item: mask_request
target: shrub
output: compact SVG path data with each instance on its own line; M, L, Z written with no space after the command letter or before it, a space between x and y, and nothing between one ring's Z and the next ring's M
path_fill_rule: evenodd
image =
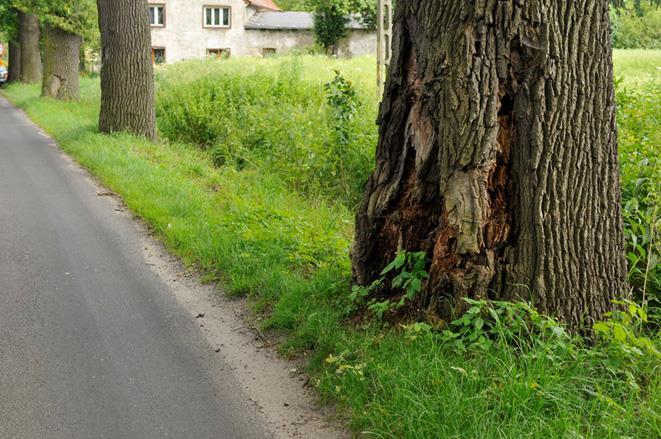
M326 49L326 51L332 54L337 54L339 42L348 35L347 25L351 17L357 19L367 27L371 29L376 29L376 0L308 0L308 7L314 12L314 30L317 43Z
M657 49L661 48L661 9L655 2L645 1L634 2L630 1L618 8L611 8L611 17L613 37L613 47L625 49L641 48L646 49Z
M349 12L349 5L347 0L337 0L327 1L323 0L316 2L314 9L314 31L317 43L323 47L330 53L337 54L338 43L348 35L347 25L349 20L348 16Z
M202 77L181 81L181 75L162 75L158 81L157 115L160 132L166 139L194 144L209 151L216 165L243 169L247 168L277 176L291 188L312 198L322 197L351 207L357 203L371 166L371 158L377 135L374 123L374 110L357 113L357 109L366 98L356 91L351 82L338 73L335 80L324 87L324 82L310 81L302 77L300 64L289 59L276 62L273 68L240 73L223 69L221 65Z

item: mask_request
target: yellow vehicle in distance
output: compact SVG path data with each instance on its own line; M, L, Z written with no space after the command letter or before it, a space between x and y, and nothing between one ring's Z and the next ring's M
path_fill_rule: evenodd
M5 47L4 45L0 43L0 87L1 87L7 82L9 78L7 66L3 58L2 58L5 54Z

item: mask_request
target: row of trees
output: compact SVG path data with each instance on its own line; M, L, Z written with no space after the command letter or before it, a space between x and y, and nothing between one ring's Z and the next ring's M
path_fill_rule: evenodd
M96 20L96 8L92 0L75 1L71 0L3 0L2 4L5 33L9 36L10 68L10 77L28 83L42 82L42 95L64 100L77 99L79 95L79 75L80 55L84 37L89 40L93 39Z
M83 41L94 41L100 34L102 61L101 81L102 99L99 126L101 132L127 131L151 138L155 138L155 123L153 69L151 61L147 0L0 0L1 25L9 40L9 69L11 78L26 83L41 83L43 96L63 100L77 100L80 95L79 74Z

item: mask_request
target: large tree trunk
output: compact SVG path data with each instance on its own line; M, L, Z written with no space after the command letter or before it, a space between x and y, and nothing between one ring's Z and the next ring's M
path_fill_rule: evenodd
M148 17L148 5L146 0L97 0L102 44L102 58L101 81L102 97L99 128L101 132L108 133L126 131L151 138L155 138L155 117L153 71L151 59L151 36Z
M79 76L80 49L82 44L82 37L65 31L55 27L46 25L44 29L44 57L42 95L62 100L76 100L80 97Z
M40 47L39 43L40 37L39 19L37 15L32 14L20 13L20 41L21 51L20 49L21 59L20 64L21 70L21 74L20 78L22 82L29 83L37 83L41 81L42 77L42 69Z
M513 1L410 0L397 2L393 58L379 119L380 131L376 168L367 185L364 199L357 218L357 231L352 253L355 282L370 284L399 249L428 252L430 276L416 305L423 312L445 319L463 311L461 297L503 299L529 299L539 308L577 326L586 319L600 319L611 307L611 298L627 293L621 214L608 0L559 2L552 0Z
M20 81L21 69L21 63L20 65L21 58L20 43L15 40L10 40L9 45L9 78L10 82Z

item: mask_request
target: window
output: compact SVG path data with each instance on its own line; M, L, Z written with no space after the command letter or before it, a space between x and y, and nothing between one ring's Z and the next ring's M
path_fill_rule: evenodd
M277 52L278 51L274 48L263 48L261 52L262 52L262 56L265 57L275 56Z
M222 48L220 49L207 49L207 57L210 59L226 59L230 58L231 54L231 49L227 48Z
M166 60L165 49L166 48L158 47L154 47L151 49L152 55L152 60L153 64L164 64Z
M165 27L165 4L154 4L149 6L149 13L150 25L153 27Z
M231 10L229 7L217 6L204 6L204 27L223 28L229 28L231 24Z

